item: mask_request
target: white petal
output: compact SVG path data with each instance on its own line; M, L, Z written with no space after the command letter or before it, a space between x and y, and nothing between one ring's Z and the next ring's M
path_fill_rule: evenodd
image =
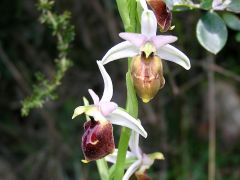
M135 131L140 134L144 137L146 138L147 137L147 133L143 127L142 126L140 122L131 116L126 112L120 109L116 109L116 110L112 112L112 113L107 116L106 115L106 119L110 121L113 125L114 124L127 127Z
M144 10L142 14L141 21L141 33L147 37L150 38L154 36L156 36L157 26L157 21L155 16L153 12L149 10Z
M140 166L141 164L141 160L138 160L134 162L127 170L123 177L123 180L129 180L129 179L137 170Z
M93 100L94 104L94 105L98 105L99 103L99 98L97 94L91 89L88 90L88 91Z
M144 10L148 10L148 6L147 5L146 0L139 0L141 5Z
M138 158L139 159L143 158L142 157L141 149L139 147L139 134L134 131L132 131L131 134L130 138L129 145L131 152L133 152Z
M115 149L113 153L105 157L105 160L111 163L115 164L117 159L118 149ZM137 157L131 152L127 151L126 155L126 159L133 158Z
M109 50L101 60L103 65L104 65L112 61L119 59L130 57L136 56L139 52L138 48L136 47L131 43L127 41L125 41L116 45Z
M136 33L131 33L123 32L125 33L120 33L119 36L123 39L127 41L128 41L133 44L137 47L139 48L145 43L147 39L145 35Z
M101 102L110 102L112 98L113 94L113 88L112 81L109 75L106 71L104 67L101 62L102 61L97 61L98 66L102 75L104 82L104 90L103 95L100 101Z
M186 55L176 48L170 45L166 45L161 47L157 50L157 52L158 56L163 59L166 60L171 61L177 64L178 64L187 70L189 70L191 67L190 61L188 57Z

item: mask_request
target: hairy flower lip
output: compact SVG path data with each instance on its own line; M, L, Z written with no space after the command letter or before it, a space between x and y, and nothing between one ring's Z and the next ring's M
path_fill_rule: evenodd
M95 160L100 159L113 152L115 148L114 140L113 135L113 131L112 124L109 122L101 122L91 119L91 120L84 123L84 127L85 131L84 135L82 137L82 147L85 159L87 162Z
M158 91L164 86L165 82L165 80L163 76L163 68L162 64L161 59L160 59L152 54L150 57L146 58L145 53L142 53L141 56L137 56L132 59L131 70L131 75L133 80L133 84L138 95L143 101L145 103L149 102L150 100L154 98Z

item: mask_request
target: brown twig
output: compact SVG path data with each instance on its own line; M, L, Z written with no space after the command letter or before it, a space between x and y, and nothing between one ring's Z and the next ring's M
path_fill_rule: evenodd
M7 54L2 47L1 43L0 42L0 58L5 65L8 69L20 87L21 87L25 94L27 94L31 91L30 90L27 83L25 81L23 77L22 76L22 75L14 64L12 63Z

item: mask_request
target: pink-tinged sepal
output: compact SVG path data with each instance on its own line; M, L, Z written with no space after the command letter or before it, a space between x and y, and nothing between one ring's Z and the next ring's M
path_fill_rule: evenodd
M159 36L154 36L151 40L155 47L157 49L163 46L174 42L177 41L177 37L176 36L168 35L157 35Z
M113 128L111 123L107 121L95 121L94 119L90 119L92 120L85 122L84 126L85 132L82 138L82 148L84 155L86 161L91 161L100 159L114 152L115 147L113 135Z
M100 108L100 110L104 116L106 116L113 112L113 111L117 109L118 105L116 103L112 102L101 102L99 106Z

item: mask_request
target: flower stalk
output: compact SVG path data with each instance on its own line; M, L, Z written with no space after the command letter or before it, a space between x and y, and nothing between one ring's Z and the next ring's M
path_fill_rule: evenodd
M135 32L140 29L140 21L137 21L138 17L138 11L136 11L137 8L133 8L131 12L126 4L131 4L135 7L139 7L136 1L137 0L116 0L118 8L121 18L122 19L125 31L130 32ZM131 133L131 129L123 127L122 129L118 146L118 152L116 164L115 168L114 179L117 180L121 180L124 174L124 167L128 145ZM128 58L128 71L126 75L127 94L126 107L127 112L135 118L137 118L138 114L138 102L131 77L130 71L131 61L132 58Z

